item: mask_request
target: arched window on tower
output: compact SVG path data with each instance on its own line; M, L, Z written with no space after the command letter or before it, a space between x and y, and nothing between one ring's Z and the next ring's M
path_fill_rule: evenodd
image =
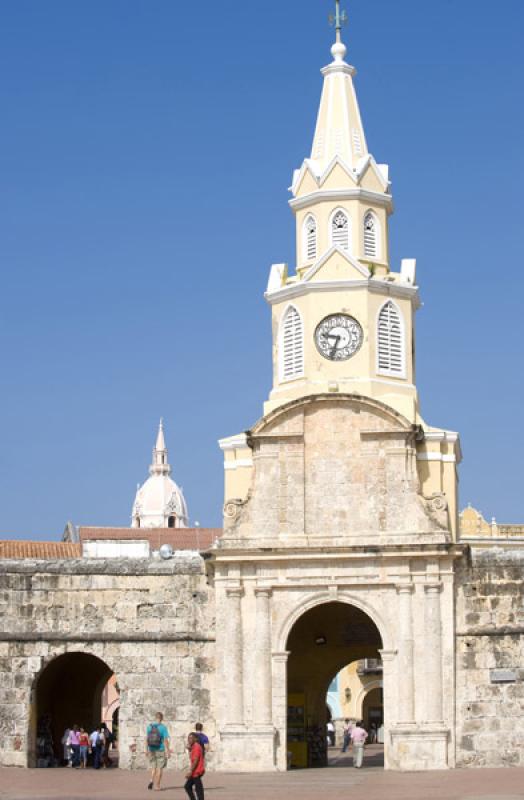
M400 311L392 301L388 301L382 307L378 316L377 337L377 373L399 377L405 377L404 332L403 322Z
M279 356L280 360L280 380L284 381L303 376L304 363L303 338L303 325L301 317L297 309L291 304L286 311L281 321L280 328Z
M172 515L168 517L168 528L175 528L176 522L176 516Z
M344 250L350 250L351 241L350 230L350 221L346 213L339 208L333 215L331 219L331 242L333 246L336 246Z
M305 252L307 261L314 261L317 256L317 227L315 217L312 215L308 215L305 221L305 229L304 227L305 235Z
M379 245L379 226L377 218L373 212L370 211L366 213L364 220L364 257L369 258L380 258Z

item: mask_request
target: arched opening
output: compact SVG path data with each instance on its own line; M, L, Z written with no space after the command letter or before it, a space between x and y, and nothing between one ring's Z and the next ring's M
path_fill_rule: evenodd
M90 654L79 652L71 652L56 657L44 668L37 678L33 687L31 725L29 740L28 765L34 767L46 767L59 766L64 763L64 746L62 741L65 730L76 724L90 733L104 721L104 703L112 693L116 691L114 682L111 690L112 671L104 661Z
M367 731L371 732L374 730L378 732L383 723L383 689L380 687L375 687L365 694L362 710L362 718Z
M176 522L176 516L172 515L168 517L168 528L175 528Z
M291 767L319 767L338 762L339 748L336 749L336 757L331 758L328 746L328 719L327 702L333 713L334 704L327 699L340 685L334 681L342 669L353 662L359 662L365 659L380 661L380 650L383 645L380 633L375 623L363 610L343 602L335 601L321 604L309 609L294 624L288 636L286 649L289 653L287 668L288 703L287 724L287 740L288 762ZM337 729L337 721L334 714L333 723Z

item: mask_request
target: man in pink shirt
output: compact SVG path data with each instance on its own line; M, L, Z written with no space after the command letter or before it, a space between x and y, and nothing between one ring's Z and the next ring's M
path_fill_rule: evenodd
M353 766L356 768L361 768L363 760L364 745L368 735L364 728L362 726L362 722L358 721L351 731L351 740L353 747Z

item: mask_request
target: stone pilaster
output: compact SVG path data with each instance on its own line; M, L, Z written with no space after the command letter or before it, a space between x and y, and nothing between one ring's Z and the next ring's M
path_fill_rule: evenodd
M244 723L243 703L243 667L242 644L242 624L241 607L242 589L239 585L226 588L226 621L227 685L227 707L226 718L228 726L238 726Z
M271 591L269 587L255 587L256 607L255 669L255 691L254 718L255 724L268 725L272 723L272 678L270 601Z
M413 583L403 583L396 586L399 599L399 646L398 695L399 699L398 720L400 724L413 724L415 720L414 711L414 647L412 613L412 603Z
M442 651L441 610L440 601L441 583L437 581L425 583L425 609L424 618L425 626L426 684L427 688L426 705L427 722L442 724L443 717L442 708Z

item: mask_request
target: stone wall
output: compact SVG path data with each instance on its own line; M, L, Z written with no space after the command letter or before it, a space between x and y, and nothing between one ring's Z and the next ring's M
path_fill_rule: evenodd
M157 710L161 710L170 729L175 756L173 766L180 768L185 764L184 738L197 721L202 721L210 735L214 736L214 714L211 704L214 676L214 621L213 606L202 559L195 554L177 557L166 562L121 560L16 561L0 560L0 765L30 765L35 736L39 678L54 659L66 653L86 653L101 659L116 676L121 694L120 721L120 764L125 767L145 766L145 727Z
M495 766L524 765L524 750L521 743L524 723L524 550L509 550L498 548L474 550L457 565L456 633L457 637L456 659L457 679L457 766Z

